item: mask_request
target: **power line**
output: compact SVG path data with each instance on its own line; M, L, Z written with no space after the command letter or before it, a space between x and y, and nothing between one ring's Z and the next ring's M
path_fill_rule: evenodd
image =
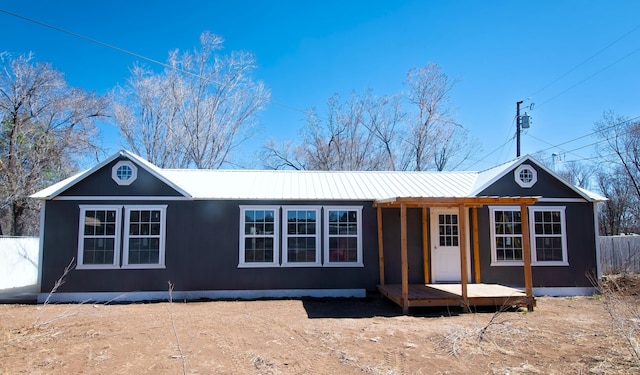
M485 160L491 155L493 154L504 147L506 144L514 140L513 139L512 137L505 142L489 153L485 155L482 159L477 160L472 164L468 167L471 168L477 164L484 161Z
M159 65L168 69L174 70L191 76L200 79L220 85L221 83L215 81L209 78L205 78L198 74L148 57L98 40L81 34L77 33L43 22L24 16L2 9L0 9L0 13L4 13L11 16L63 33L67 34L72 36L113 50ZM280 106L284 108L306 114L309 111L296 108L270 99L269 102Z
M639 29L640 29L640 25L638 25L632 29L621 36L585 60L575 66L546 85L529 96L532 97L539 93L571 73L596 57L606 50L614 45L618 42L623 39L630 34Z
M577 137L561 143L540 151L538 152L544 152L550 150L554 148L561 148L559 147L576 141L593 135L613 128L625 123L634 121L640 119L640 116L636 116L636 117L628 119L601 129L596 130L588 134ZM598 144L603 141L599 141ZM627 132L623 133L624 134Z
M617 60L591 75L566 89L540 104L535 108L538 108L543 105L553 100L562 95L568 91L580 85L590 79L603 72L613 66L617 64L623 60L640 51L640 48L639 48Z

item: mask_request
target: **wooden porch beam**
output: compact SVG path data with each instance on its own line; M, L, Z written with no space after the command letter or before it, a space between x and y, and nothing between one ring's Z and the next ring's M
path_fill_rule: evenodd
M466 224L465 205L461 204L458 209L459 244L460 252L461 274L461 291L464 311L469 312L468 288L467 257L467 251L466 234L467 228Z
M408 253L407 230L407 207L403 203L400 207L401 227L401 268L402 296L402 304L403 314L407 314L409 306L408 293L409 286L408 283Z
M479 241L478 218L478 209L474 207L471 211L472 217L472 235L474 254L474 269L475 283L480 284L481 282L480 258Z
M425 285L430 283L430 267L429 256L428 239L429 235L427 231L428 230L427 221L427 208L423 206L422 211L422 238L423 258L424 280Z
M455 207L462 204L468 207L479 207L492 204L516 205L523 204L533 204L538 201L538 197L518 197L487 196L483 197L400 197L376 200L373 207L399 207L403 204L408 207Z
M524 267L525 288L527 299L527 307L529 311L533 311L534 307L534 299L532 289L532 277L531 258L529 224L527 204L521 204L520 206L522 229L522 240Z
M378 206L377 211L377 223L378 239L379 261L379 279L380 285L385 285L384 259L383 233L382 214L382 208Z

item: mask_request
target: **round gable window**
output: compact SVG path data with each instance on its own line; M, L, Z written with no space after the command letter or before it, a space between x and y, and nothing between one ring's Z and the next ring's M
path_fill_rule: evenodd
M534 168L527 164L523 164L516 169L514 174L515 180L521 187L525 188L529 188L533 186L537 181L537 172Z
M136 179L137 175L137 168L132 162L128 161L120 161L116 163L112 169L112 179L119 185L129 185Z

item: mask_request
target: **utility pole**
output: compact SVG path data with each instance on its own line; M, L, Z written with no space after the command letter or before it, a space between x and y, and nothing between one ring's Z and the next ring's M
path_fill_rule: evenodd
M520 138L521 128L520 130L521 125L520 120L520 105L524 102L519 100L516 104L516 130L516 157L519 158L520 156L520 149L521 149L520 145L521 143Z

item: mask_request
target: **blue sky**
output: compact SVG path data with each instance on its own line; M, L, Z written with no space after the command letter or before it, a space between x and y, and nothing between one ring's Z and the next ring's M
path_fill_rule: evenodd
M522 137L522 154L545 150L544 157L550 158L551 153L564 154L565 161L587 159L592 156L591 147L571 151L597 141L589 136L559 147L551 147L593 132L593 124L606 109L632 118L640 115L640 1L332 1L119 1L61 1L1 1L0 9L40 21L160 61L165 61L169 50L195 48L201 31L208 30L224 37L226 50L248 50L256 54L259 66L255 76L271 89L273 102L260 115L262 134L248 146L256 147L264 137L293 138L304 123L302 113L291 109L324 108L327 100L334 92L346 96L353 90L360 91L370 87L379 96L402 91L405 74L411 68L437 62L449 77L458 80L451 97L451 105L459 122L482 143L483 153L462 168L478 170L515 158L514 123L516 101L525 100L524 107L533 102L532 126ZM71 85L104 93L127 78L129 69L138 58L0 12L0 51L19 53L32 51L38 61L47 61L63 72ZM113 150L121 148L115 130L105 126L102 142Z

